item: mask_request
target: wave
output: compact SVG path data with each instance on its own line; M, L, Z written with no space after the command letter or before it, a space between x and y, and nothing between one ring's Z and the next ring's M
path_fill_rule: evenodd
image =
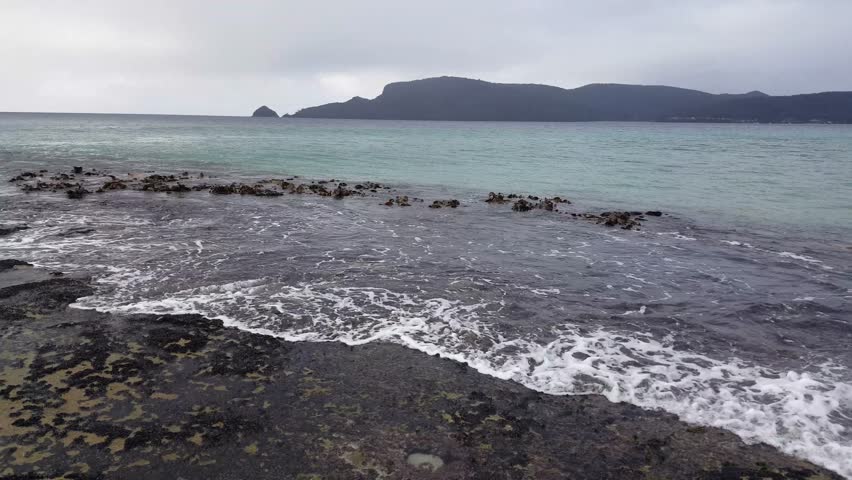
M649 334L621 332L605 328L587 328L566 322L537 337L513 336L493 328L503 306L500 301L464 302L438 297L424 297L383 288L342 287L326 282L285 285L270 277L183 290L154 299L122 300L120 295L97 295L80 299L73 307L116 313L197 314L222 320L228 326L292 341L338 341L352 346L382 340L467 364L481 373L516 382L546 394L600 394L614 402L628 402L642 407L670 411L686 422L729 429L748 442L766 442L789 454L809 459L852 478L852 444L846 427L852 419L852 385L841 380L842 367L826 363L809 372L776 371L732 357L723 360L674 348L672 338L657 339ZM124 285L128 280L126 271L111 280Z

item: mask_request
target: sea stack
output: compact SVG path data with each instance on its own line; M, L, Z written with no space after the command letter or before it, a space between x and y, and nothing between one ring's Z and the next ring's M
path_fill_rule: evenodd
M252 117L272 117L277 118L280 116L275 111L264 105L257 109L253 112Z

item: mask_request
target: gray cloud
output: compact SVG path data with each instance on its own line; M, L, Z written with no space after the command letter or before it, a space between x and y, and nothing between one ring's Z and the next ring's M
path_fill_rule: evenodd
M592 82L667 84L718 92L736 92L759 89L776 94L852 89L852 63L848 60L852 34L847 22L852 16L852 2L844 0L606 0L448 1L350 0L209 2L200 0L98 1L6 0L0 4L0 61L5 67L0 79L0 111L83 111L218 114L243 115L263 102L283 112L358 95L375 97L386 82L447 74L510 82L531 82L573 87Z

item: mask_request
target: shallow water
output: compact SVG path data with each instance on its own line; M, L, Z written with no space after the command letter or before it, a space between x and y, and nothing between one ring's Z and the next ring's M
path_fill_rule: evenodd
M467 363L480 371L552 394L601 393L613 400L672 411L687 421L724 427L751 441L764 441L852 476L852 352L850 215L852 128L827 126L742 126L630 124L524 124L262 120L170 117L0 115L0 175L41 167L66 171L77 164L123 172L149 170L203 170L223 181L269 174L389 181L402 193L427 199L459 198L460 209L386 208L379 198L332 199L293 195L276 198L119 192L72 202L56 194L19 194L11 183L0 187L2 222L26 222L32 228L0 239L0 256L27 259L48 267L96 272L99 291L76 306L118 312L200 313L252 331L298 340L347 342L391 341ZM566 195L574 201L567 211L606 209L661 209L671 215L647 220L640 232L606 228L548 212L517 213L481 202L487 190ZM94 228L92 232L64 235L79 227Z

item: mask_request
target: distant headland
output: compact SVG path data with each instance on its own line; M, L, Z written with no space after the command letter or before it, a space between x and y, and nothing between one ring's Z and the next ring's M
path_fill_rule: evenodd
M264 105L255 110L252 115L254 117L271 117L278 118L277 112Z
M345 101L301 109L292 115L282 115L289 118L371 119L473 121L530 121L553 122L594 121L722 122L737 123L852 123L852 92L830 92L784 96L771 96L759 91L737 94L715 94L676 87L615 84L592 84L573 89L535 84L503 84L456 77L439 77L387 84L380 95L372 100L358 97ZM252 116L278 116L264 105Z

